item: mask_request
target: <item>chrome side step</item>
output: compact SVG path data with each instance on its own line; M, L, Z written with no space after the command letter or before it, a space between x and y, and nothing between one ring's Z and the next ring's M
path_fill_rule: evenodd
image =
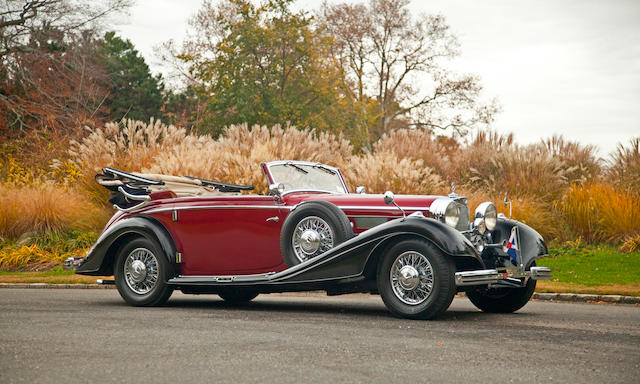
M211 276L180 276L170 279L167 283L171 285L202 285L226 283L252 283L269 282L274 274L276 272L270 272L265 274L243 275L233 275Z
M499 271L495 269L456 272L455 277L456 286L465 286L491 284L498 283L498 282L512 279L529 278L536 280L549 280L552 276L551 268L534 266L528 271L526 271L521 268L508 268L503 271Z

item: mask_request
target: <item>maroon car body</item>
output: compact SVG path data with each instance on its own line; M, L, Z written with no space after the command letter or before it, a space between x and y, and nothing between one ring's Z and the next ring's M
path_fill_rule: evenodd
M116 276L115 282L124 300L135 305L161 305L175 288L187 293L217 293L226 300L236 302L248 301L260 293L322 289L331 294L358 292L380 293L393 314L411 318L431 318L445 310L456 292L466 290L477 306L486 311L510 312L523 306L532 294L535 280L551 276L549 269L535 266L535 259L547 253L543 239L534 230L523 224L499 215L490 202L470 221L466 199L457 195L439 196L350 193L339 170L323 164L297 161L276 161L260 165L270 187L270 195L240 194L252 188L194 178L179 178L178 182L190 182L213 193L177 194L167 186L173 179L164 180L105 168L96 180L113 191L112 200L118 210L85 258L69 261L79 274Z

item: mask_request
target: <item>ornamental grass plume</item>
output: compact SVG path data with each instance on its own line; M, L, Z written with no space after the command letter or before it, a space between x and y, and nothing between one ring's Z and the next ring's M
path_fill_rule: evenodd
M360 156L354 156L345 173L345 177L352 190L358 185L364 185L370 193L384 193L387 189L399 194L430 194L441 193L445 188L445 184L440 176L433 172L431 168L425 167L422 161L398 157L394 152L381 151L373 153L366 153Z
M623 144L619 144L609 160L606 172L606 177L608 181L623 188L628 189L638 197L640 197L640 136L631 139L628 143L628 146Z
M374 144L374 153L381 152L386 152L393 153L399 158L406 158L416 160L421 160L424 166L431 168L434 172L442 176L445 176L450 166L449 152L456 149L448 148L441 142L435 140L431 132L425 129L399 129L385 134Z
M556 202L556 207L570 231L573 237L581 236L588 243L604 241L616 243L624 241L629 238L640 234L640 200L630 191L603 184L579 185L575 184L568 188L560 200Z
M216 141L209 136L201 136L194 140L175 146L167 151L158 153L152 164L144 168L144 172L194 176L233 183L255 185L257 193L266 193L267 187L265 179L259 166L260 162L265 162L277 159L315 161L343 168L349 163L353 148L346 138L312 130L299 130L292 126L282 128L279 124L269 128L265 126L254 126L250 128L245 124L228 126Z
M71 140L69 154L72 162L76 167L83 170L83 176L80 181L81 186L94 201L104 203L108 197L108 191L95 183L93 177L104 167L112 167L132 172L138 172L147 167L151 166L158 154L168 151L178 145L183 145L197 140L196 136L188 135L185 129L163 124L158 120L151 118L149 123L131 120L125 120L105 124L103 128L85 128L88 134L80 140Z
M105 210L91 203L87 197L80 192L73 190L65 190L52 183L42 183L30 185L20 185L0 183L0 237L7 239L15 239L26 233L34 232L43 233L58 231L64 231L75 228L82 229L96 229L101 227L106 220Z

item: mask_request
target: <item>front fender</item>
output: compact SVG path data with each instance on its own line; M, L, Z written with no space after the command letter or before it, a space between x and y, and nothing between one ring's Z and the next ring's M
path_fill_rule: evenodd
M379 257L384 251L388 245L402 239L420 237L432 243L445 254L455 259L462 258L473 258L479 265L483 265L482 260L471 242L455 229L433 219L422 217L407 217L403 219L395 219L370 229L342 243L321 255L290 268L273 276L270 280L274 282L292 282L315 281L362 276L367 276L367 271L375 267Z
M101 235L94 245L89 251L85 259L76 270L77 274L102 276L103 275L112 275L116 254L122 245L132 237L142 236L158 243L166 256L170 263L174 264L177 249L171 236L162 223L156 219L150 216L135 216L123 219L108 227Z
M527 268L538 258L548 255L548 250L545 242L542 236L532 228L521 222L514 220L504 218L498 220L496 227L491 233L493 243L500 243L509 239L513 227L518 225L520 241L520 250L523 264ZM503 253L502 250L498 251Z

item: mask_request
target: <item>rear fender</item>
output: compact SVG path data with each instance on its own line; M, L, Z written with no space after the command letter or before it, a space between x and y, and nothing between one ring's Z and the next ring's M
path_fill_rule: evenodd
M140 237L144 237L159 244L164 254L172 265L175 263L177 249L171 236L163 224L156 219L150 216L134 216L119 221L107 228L101 235L95 244L89 251L85 260L76 270L78 274L103 276L104 275L112 275L115 262L115 258L119 249L125 244L135 238Z

